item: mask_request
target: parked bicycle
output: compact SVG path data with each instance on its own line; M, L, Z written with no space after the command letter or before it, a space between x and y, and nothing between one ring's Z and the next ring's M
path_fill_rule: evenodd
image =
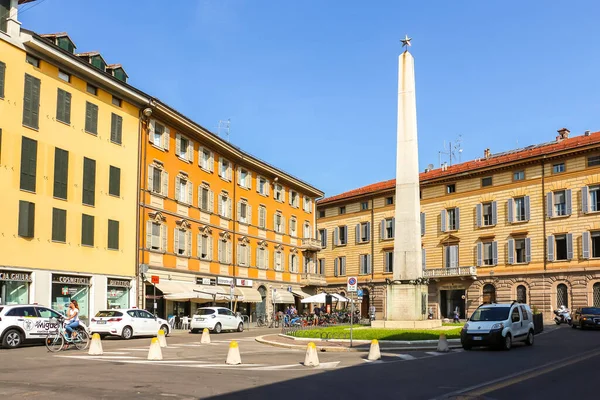
M268 324L268 319L266 315L259 315L256 321L258 327L266 327Z
M73 337L69 338L66 331L63 317L49 320L51 323L55 323L57 326L56 330L49 332L45 340L45 345L50 352L58 352L67 348L69 344L74 344L78 350L83 350L87 348L89 344L89 335L85 328L81 327L76 328L73 332Z

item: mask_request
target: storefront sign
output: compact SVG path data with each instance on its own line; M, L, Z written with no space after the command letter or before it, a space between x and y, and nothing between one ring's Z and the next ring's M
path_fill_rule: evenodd
M465 285L461 284L452 283L450 284L445 284L440 286L439 289L442 290L464 290L466 289Z
M88 277L69 276L53 275L53 282L56 283L66 284L79 285L90 285L90 278Z
M124 287L129 288L130 286L130 281L126 280L108 279L108 286Z
M220 285L232 285L234 282L233 278L218 277L217 280L217 284Z
M200 277L196 278L196 284L203 285L211 285L211 286L216 284L216 279L212 278L198 278Z
M28 282L32 282L31 275L30 273L18 272L0 272L0 281L15 281Z
M236 285L239 286L248 287L252 287L253 285L253 281L248 279L236 279Z

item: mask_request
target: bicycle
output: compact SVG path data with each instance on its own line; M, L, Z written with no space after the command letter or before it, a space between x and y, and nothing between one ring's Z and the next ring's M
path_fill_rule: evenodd
M75 345L78 350L83 350L87 348L89 344L89 335L87 331L81 327L77 328L73 331L73 338L68 338L64 323L65 319L63 318L59 318L57 319L51 319L50 322L58 324L57 325L56 331L49 332L45 340L45 345L50 352L58 352L67 347L71 343ZM67 346L64 346L66 342Z
M259 315L256 322L258 327L264 327L268 324L266 315Z

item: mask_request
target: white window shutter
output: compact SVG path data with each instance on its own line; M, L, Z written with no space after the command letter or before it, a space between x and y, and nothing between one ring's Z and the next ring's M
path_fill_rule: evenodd
M187 231L186 234L186 255L189 257L191 257L192 239L192 233L191 231Z
M442 210L440 214L441 222L441 232L446 232L446 224L447 214L446 210Z
M281 225L282 225L281 231L282 233L285 232L286 227L285 229L286 223L285 224L285 219L282 215L281 221Z
M477 245L477 265L478 267L482 266L483 244L484 243L478 242Z
M585 230L582 234L582 255L583 259L589 259L590 257L590 232Z
M546 194L547 210L547 216L548 218L552 218L553 216L553 194L554 193L550 192Z
M224 216L224 202L221 196L219 196L218 201L218 213L220 216Z
M200 258L201 258L203 252L202 245L202 234L198 233L197 236L197 257Z
M293 256L290 252L288 259L288 270L289 272L293 272ZM282 270L285 270L285 268L282 268Z
M152 227L153 222L150 220L147 221L146 232L146 248L150 249L152 246Z
M252 173L249 171L248 170L247 180L246 184L248 189L252 190L252 182L253 178L252 177Z
M493 201L491 204L492 208L492 225L497 225L497 201Z
M193 205L193 183L190 181L189 180L187 184L188 194L188 198L187 200L189 205Z
M426 214L423 212L421 212L420 215L421 232L421 236L425 235L426 223Z
M479 202L476 206L476 224L478 228L481 228L482 226L482 204L480 203Z
M150 165L149 167L148 165L148 185L147 189L150 191L153 191L153 177L154 167Z
M252 206L249 204L247 204L247 216L248 224L252 225Z
M395 236L395 217L392 217L392 238L396 237Z
M218 163L219 170L218 175L224 178L225 178L225 174L222 162L222 158L219 158L219 165Z
M514 264L514 260L515 258L514 254L515 250L515 242L512 238L508 240L508 264L510 265Z
M381 221L380 226L380 239L382 240L386 238L385 235L385 224L386 220L385 219Z
M582 204L582 213L584 214L588 213L588 199L589 197L588 192L588 188L589 187L585 186L581 188Z
M242 260L243 258L242 253L243 247L242 245L238 243L237 248L237 263L238 265L242 264Z
M224 254L223 247L223 242L224 241L220 240L218 242L218 261L221 263L225 263L225 261L223 255Z
M230 182L232 179L232 168L231 164L229 164L226 170L227 176L227 178Z
M178 201L180 201L180 194L181 196L180 189L180 179L177 175L175 178L175 199Z
M176 227L174 230L174 250L173 252L178 255L179 253L179 237L178 230Z
M422 270L425 271L426 269L426 249L424 248L422 248ZM386 259L387 261L387 256Z
M339 275L338 270L338 258L335 258L334 261L334 276L337 277Z
M148 134L149 141L152 143L154 142L155 124L156 121L154 120L150 120Z
M164 223L162 226L161 224L161 233L162 245L162 249L160 249L164 252L167 252L168 246L167 248L168 240L168 234L167 227Z
M228 208L227 213L228 211L228 218L232 218L232 199L230 198L228 198L227 202Z
M492 257L493 259L492 264L494 265L498 265L498 254L497 241L493 241L492 244Z
M214 195L213 191L209 190L208 192L209 204L209 210L210 212L214 212Z
M178 133L176 133L176 154L177 156L181 156L181 135Z
M567 248L567 260L572 260L574 256L573 243L573 235L572 233L568 233L566 236Z
M509 198L507 202L507 217L508 223L512 224L514 220L514 200L511 198ZM510 255L509 258L510 260Z
M162 174L162 195L166 197L168 197L168 185L169 175L167 171L163 169Z
M530 197L528 196L524 196L525 208L525 220L528 221L530 220Z
M554 261L554 237L553 235L549 235L547 238L547 260L551 262Z
M163 146L162 144L163 149L167 150L168 151L170 147L170 129L165 126L164 132L162 136Z
M459 230L460 228L460 209L461 208L457 207L455 209L456 228L456 230Z
M251 265L251 246L248 244L246 247L246 265L249 266Z
M372 270L371 259L371 255L369 254L367 254L367 274L370 274Z
M360 233L361 224L356 224L355 229L355 243L357 243L357 244L361 242L361 231Z
M370 241L371 239L371 228L370 224L372 223L368 222L366 223L367 225L367 241Z
M530 263L531 261L531 238L526 238L525 241L525 259L526 263Z
M227 260L230 265L232 262L232 244L231 242L227 242L227 251L228 249Z
M237 169L237 184L241 186L244 184L241 181L241 167L238 166Z
M190 140L189 140L188 144L187 153L187 160L193 163L194 159L194 142Z
M207 242L208 244L208 260L212 260L213 258L213 237L211 236L210 235Z
M566 215L571 215L572 213L572 191L571 189L567 189L565 192L566 202Z
M260 268L262 267L261 254L261 250L258 246L256 249L256 265L259 269Z
M333 244L334 246L338 246L339 244L339 228L337 227L334 228Z
M242 202L240 201L238 201L237 206L237 221L240 221L241 217L241 206Z

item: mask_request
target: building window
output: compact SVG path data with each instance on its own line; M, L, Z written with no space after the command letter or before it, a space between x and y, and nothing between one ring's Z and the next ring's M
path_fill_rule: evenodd
M517 171L513 172L513 181L519 181L524 180L525 176L525 172L523 171Z
M492 186L492 177L484 177L486 178L482 178L481 182L481 186L483 187Z
M213 192L206 186L199 186L198 190L199 194L198 205L201 210L207 212L213 212Z
M20 176L20 189L32 192L36 192L36 182L37 160L37 141L22 136Z
M166 251L166 243L167 239L166 234L166 225L161 225L160 223L152 221L147 221L147 248L157 251Z
M515 239L515 261L517 264L526 262L526 240L524 239Z
M596 307L600 307L600 282L596 282L593 286L593 306Z
M448 245L444 247L444 262L445 268L454 268L458 267L459 262L458 253L458 249L459 251L458 245Z
M275 213L277 214L274 214L274 231L277 233L284 233L285 228L284 227L284 220L283 216L279 213Z
M252 177L250 172L246 169L242 168L238 168L238 184L242 187L247 189L251 188L251 181Z
M86 102L85 125L85 131L94 135L97 135L98 115L98 106L89 102Z
M96 161L88 158L84 158L83 181L82 203L86 205L93 206L95 205L95 197L96 165Z
M269 181L263 177L259 176L257 179L257 192L262 195L264 196L268 196L269 194Z
M526 221L527 219L526 205L526 201L525 197L519 197L514 199L515 213L515 221L519 222Z
M381 226L381 235L380 235L382 240L392 239L394 238L395 230L395 218L387 218L382 221Z
M371 272L371 255L369 254L361 254L363 255L359 255L359 274L362 275L370 274Z
M319 229L318 231L319 237L320 243L321 241L321 246L322 248L326 248L327 246L327 230L325 229Z
M30 202L24 201L19 201L19 207L18 230L18 236L28 238L34 238L35 218L35 204Z
M342 215L346 213L346 208L345 206L341 206L340 208L339 206L339 214Z
M284 202L285 200L285 193L282 185L278 184L275 184L274 187L274 197L276 201L280 202Z
M237 257L237 261L238 265L243 266L249 266L250 264L251 252L251 248L249 244L239 243L238 246Z
M66 243L66 210L61 209L53 208L52 221L52 241Z
M394 203L394 197L392 196L388 197L386 197L385 202L386 206L391 205L395 204Z
M168 196L168 172L164 170L160 167L156 165L150 165L148 175L148 187L151 192L165 196Z
M257 267L263 269L267 269L268 267L268 250L263 247L259 247L257 248L257 252L256 259Z
M283 253L280 251L276 251L274 254L274 270L277 271L283 271Z
M94 86L88 83L87 82L86 91L89 93L96 96L98 94L98 90L97 87Z
M558 191L553 193L554 201L554 215L557 216L562 216L567 215L566 198L566 194L564 190L560 191Z
M565 164L563 163L556 163L558 164L553 164L553 173L560 173L565 172Z
M312 238L312 230L310 224L307 222L305 222L303 232L303 238Z
M27 54L26 57L26 63L27 63L35 67L35 68L39 68L40 66L40 60L36 57L33 56L29 54Z
M325 260L324 258L320 258L319 260L318 258L318 274L324 276L326 272L325 268L326 268Z
M178 176L174 179L176 180L175 184L176 192L176 200L180 202L191 204L191 200L192 196L191 195L193 190L191 182L184 176Z
M122 132L123 118L113 113L111 115L111 142L117 144L122 144Z
M334 244L337 246L342 246L347 244L347 226L339 226L335 228L334 233Z
M450 231L454 231L459 229L460 223L459 216L460 218L459 208L451 208L446 210L442 210L441 215L441 226L442 232Z
M191 256L191 232L186 231L185 229L175 228L174 233L174 251L176 255L187 256Z
M589 198L589 209L591 212L595 212L600 211L600 186L591 186L588 188ZM584 194L583 192L582 195Z
M456 185L454 184L448 184L446 187L446 192L447 194L451 194L456 192Z
M290 235L296 237L297 235L297 222L295 218L291 218L289 227Z
M238 221L241 223L247 224L251 224L252 223L251 216L251 206L247 203L245 201L241 201L239 202L238 203Z
M492 203L484 203L486 204L482 204L482 208L483 224L485 226L489 226L493 225L493 216Z
M116 97L113 94L112 99L112 104L118 107L121 107L122 105L122 100L120 98Z
M393 251L386 251L384 254L385 267L384 272L388 273L392 273L393 271L393 267L394 255Z
M296 208L300 207L299 206L299 196L297 192L292 190L290 190L290 205L291 205Z
M226 159L222 157L221 157L219 161L219 176L223 179L229 181L231 180L231 166L230 162Z
M119 221L109 220L108 221L108 234L107 247L108 249L117 250L119 249Z
M370 241L370 222L363 222L361 223L356 225L356 242L359 243L365 243Z
M590 232L591 250L591 257L594 258L600 258L600 231L592 231L594 232Z
M193 143L187 138L180 134L176 134L176 154L179 158L189 162L193 162Z
M231 218L232 209L231 211L231 200L228 196L227 194L223 193L219 196L219 208L218 212L221 217L227 218Z
M58 78L66 82L70 83L71 75L63 71L59 70L58 73Z
M556 245L555 254L555 260L559 261L566 260L568 259L567 254L567 239L566 235L556 235L555 238L555 247Z
M568 287L563 283L562 283L557 286L557 308L559 308L564 305L564 306L568 308L569 304L568 293Z
M547 204L546 208L547 212L547 217L552 218L558 216L566 216L571 214L571 201L572 193L571 189L561 190L547 193Z
M483 242L478 244L478 266L482 265L487 266L497 265L497 242Z
M218 251L219 255L219 262L222 264L231 264L231 246L232 246L231 242L230 242L226 240L219 240L219 247Z
M325 210L319 210L318 215L319 218L325 218L326 215Z
M208 261L212 259L212 246L213 240L212 236L209 236L205 234L198 234L198 256L200 259Z
M361 202L361 210L368 210L369 208L369 202L367 201L363 202Z
M165 133L166 129L165 126L153 120L152 120L150 124L151 128L150 127L151 133L151 140L153 145L161 148L165 148L164 144L165 140Z
M40 93L40 89L41 81L35 77L25 74L25 80L23 104L23 112L22 125L35 129L39 129L39 115Z
M109 173L109 194L115 196L120 196L120 188L121 172L120 168L114 167L115 166L110 166Z
M82 213L82 225L81 244L85 246L94 246L94 216L87 215Z
M291 253L289 259L289 272L296 273L298 272L298 255L296 254Z
M199 152L199 157L200 167L205 170L211 172L213 172L214 168L214 156L213 152L208 149L200 147Z
M347 257L343 256L342 257L338 257L334 259L334 275L335 277L340 276L345 276L346 274L346 258Z
M594 156L589 156L587 159L587 166L590 167L596 166L600 166L600 155L592 155Z
M487 304L496 303L496 291L495 287L491 284L485 284L483 288L483 304Z
M517 288L516 293L517 291L517 302L522 303L527 303L527 290L525 286L523 285L519 285Z
M259 206L259 228L264 229L266 229L266 224L267 212L266 207L262 206Z
M304 196L303 199L303 210L308 213L311 213L312 211L312 200L308 197Z

